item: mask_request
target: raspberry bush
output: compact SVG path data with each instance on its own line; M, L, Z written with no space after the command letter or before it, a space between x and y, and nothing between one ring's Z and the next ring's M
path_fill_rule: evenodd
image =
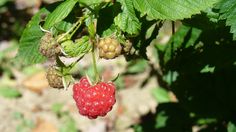
M39 12L34 15L22 34L20 41L20 45L16 60L26 65L40 63L48 61L52 62L56 69L49 68L48 72L46 76L51 87L67 89L71 85L73 85L73 98L80 114L86 116L91 119L106 115L112 108L116 101L115 95L118 86L114 85L111 77L107 83L103 81L102 73L99 72L97 66L102 58L103 61L109 61L124 57L127 62L127 68L125 73L119 73L118 80L127 74L132 75L144 72L147 66L150 70L150 77L143 81L143 86L154 76L161 87L153 91L155 97L160 104L156 112L152 115L153 119L140 118L141 122L136 125L131 127L138 131L190 131L194 128L210 131L222 131L235 128L236 124L232 117L234 117L236 107L233 103L235 90L232 82L235 82L235 55L236 25L235 8L236 4L235 0L152 0L65 0L43 7ZM79 69L78 66L85 56L90 56L90 59L86 60L92 62L93 75L89 75L81 78L81 73L87 69ZM167 32L168 36L163 37L162 31L167 27L172 27ZM146 130L146 122L150 124L151 120L154 125L149 128L153 130ZM174 103L169 96L172 92L177 98Z

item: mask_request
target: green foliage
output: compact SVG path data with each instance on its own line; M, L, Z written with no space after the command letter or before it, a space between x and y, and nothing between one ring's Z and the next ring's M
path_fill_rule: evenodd
M166 45L164 51L165 49L165 52L163 58L163 63L165 64L170 61L170 59L174 56L174 52L175 52L179 49L183 47L183 48L187 48L194 45L195 42L199 37L201 33L201 30L196 28L184 25L182 25L179 29L171 38ZM162 45L157 45L158 50L161 52L163 50L161 46Z
M230 122L228 124L228 129L227 127L228 132L236 132L236 127L234 123Z
M222 20L226 19L226 24L227 26L231 26L231 28L230 32L234 34L233 37L234 40L236 40L236 4L235 0L222 0L218 5L218 7L216 8L220 9L220 19Z
M76 123L72 116L69 113L69 111L63 111L63 104L61 103L56 103L52 105L51 109L58 117L59 119L60 117L61 124L59 130L61 132L77 132Z
M56 103L52 105L51 110L58 115L62 114L62 112L63 104L61 103Z
M128 67L126 71L128 73L134 73L132 74L143 72L147 69L146 68L148 65L147 61L143 59L138 59L140 60L135 60L130 62L128 65Z
M72 40L66 41L61 44L64 49L65 53L69 56L74 57L83 55L91 50L92 46L90 42L89 43L89 38L88 36L84 36L81 38L76 40L76 42L70 41Z
M32 128L36 127L35 126L34 122L32 120L28 119L26 119L22 113L18 112L14 112L13 115L13 116L17 121L18 119L18 123L16 127L16 132L30 132Z
M72 23L65 21L60 21L62 22L57 22L59 23L55 24L55 26L54 26L56 30L61 32L65 32L72 28Z
M103 37L112 35L113 34L116 32L117 32L116 25L114 23L114 19L121 11L121 7L120 3L116 3L112 5L110 5L105 7L99 11L99 16L97 24L97 34L98 34ZM108 12L110 13L107 13Z
M1 0L0 3L0 8L2 5L3 7L5 3L6 4L9 0Z
M170 98L167 90L166 90L162 88L157 88L155 89L154 89L152 93L153 93L154 96L158 102L159 103L165 103L170 102Z
M68 116L63 117L63 123L60 128L60 132L77 132L76 123L75 121L71 116L67 115Z
M104 1L105 0L77 0L80 2L78 3L85 4L87 6L91 5L98 4Z
M121 2L122 8L122 12L118 14L117 18L116 16L114 22L121 30L130 34L138 34L141 28L141 23L140 23L138 18L136 16L132 1L130 0L119 0L120 4Z
M21 37L20 42L20 46L16 57L17 61L27 65L28 64L34 64L42 62L45 60L45 56L44 58L39 52L39 42L44 33L41 31L40 26L39 24L41 20L40 16L42 15L40 14L48 14L49 12L46 8L42 8L39 12L34 15L31 20L27 25Z
M125 88L124 81L124 76L119 76L114 82L116 86L116 87L118 90L123 89Z
M78 1L79 0L67 0L65 1L58 6L56 8L52 13L50 13L46 19L44 26L45 29L50 29L52 26L66 18L72 10L75 5Z
M234 49L236 48L235 41L232 40L229 30L222 21L212 21L206 13L201 15L197 15L190 19L186 19L169 41L165 47L157 45L159 61L161 65L162 77L166 76L171 79L162 78L162 87L171 89L178 99L178 104L183 114L188 115L186 120L180 120L184 123L190 122L184 127L189 127L193 125L206 126L208 127L201 129L201 131L226 131L227 128L221 122L232 120L228 118L233 114L229 111L235 111L236 107L231 100L235 100L234 94L229 94L236 92L234 88L235 86L234 82L235 82L234 76L236 72L235 68L236 54ZM165 130L169 129L174 126L182 126L178 123L170 124L166 123L164 126ZM165 113L169 120L173 115L169 113ZM164 104L169 107L174 103ZM157 113L156 117L160 116L161 113ZM167 111L168 107L163 110Z
M212 7L214 3L218 2L220 0L163 0L133 0L134 5L137 10L140 11L142 16L147 14L147 16L153 19L157 19L166 20L164 19L171 20L177 20L186 18L190 18L191 16L195 14L199 14L200 12L201 11L207 8Z
M1 86L0 89L0 96L7 98L13 99L11 98L17 98L21 96L21 93L17 90L14 88Z

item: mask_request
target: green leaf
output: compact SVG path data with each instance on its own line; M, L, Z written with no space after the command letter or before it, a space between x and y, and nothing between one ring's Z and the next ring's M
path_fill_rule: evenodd
M124 81L124 77L123 76L119 76L114 82L117 88L117 89L121 90L119 89L124 89L125 87Z
M40 54L39 49L39 42L41 38L44 34L41 30L39 24L41 20L40 16L42 15L40 14L48 14L49 12L46 8L42 8L38 13L33 16L31 20L27 25L24 31L22 36L21 36L19 48L16 58L16 61L22 63L26 65L30 64L34 64L38 63L43 62L46 58Z
M230 122L228 124L228 129L227 127L228 132L236 132L236 125L234 123Z
M67 115L64 117L64 119L63 123L60 128L60 132L77 132L76 123L75 121L71 116Z
M132 61L128 64L127 73L137 73L144 72L147 66L148 66L148 62L146 60L143 59Z
M164 64L166 64L169 60L170 62L172 52L174 52L180 48L182 47L187 48L194 45L200 36L202 32L200 29L196 28L192 28L189 26L182 25L176 33L174 34L166 45L164 56ZM158 45L157 48L160 48ZM173 47L171 46L172 44L173 46ZM159 50L164 50L162 49L161 49Z
M164 75L162 76L164 77L162 77L165 82L169 85L170 85L175 81L176 81L177 78L179 74L177 73L179 72L173 71L169 71Z
M66 21L62 21L60 22L56 24L55 23L55 28L57 31L64 32L68 31L71 27L72 29L73 24L69 22Z
M171 20L175 20L187 18L190 18L192 15L200 13L200 11L204 10L209 7L212 7L214 3L218 2L220 0L133 0L134 6L137 10L141 12L141 15L146 15L147 13L148 17L149 17L153 19L159 19L163 20L166 19Z
M155 126L155 128L158 128L156 129L166 127L167 125L168 115L164 112L166 111L162 111L159 113L158 114L156 118L156 122L157 122Z
M236 1L234 0L223 0L219 3L218 8L220 9L220 13L221 13L220 19L226 19L226 24L227 26L231 26L231 28L230 32L233 33L233 39L236 40Z
M206 65L200 72L201 73L214 73L215 69L214 65L212 68L210 65Z
M0 6L4 6L9 0L1 0L0 2Z
M81 37L83 38L77 39L75 43L74 42L70 40L66 41L61 44L63 48L63 49L68 56L72 57L76 57L84 54L90 51L92 47L91 43L89 42L89 38L90 37L86 36Z
M67 17L70 13L74 7L75 5L78 1L79 0L67 0L62 3L50 14L48 16L46 19L44 26L45 29L48 29L55 25L57 23L61 21Z
M214 123L218 122L217 121L217 119L213 118L201 118L197 120L197 124L200 125L204 125Z
M59 114L62 112L63 104L61 103L56 103L52 105L51 109L54 113Z
M102 36L103 37L112 36L110 35L114 34L115 31L116 33L116 28L115 24L112 24L107 30L103 31Z
M0 96L2 96L6 98L16 98L21 96L21 93L17 90L13 88L9 87L0 87Z
M102 3L104 0L78 0L80 4L81 3L86 5L90 5Z
M168 93L165 89L161 88L157 88L153 90L153 94L156 99L158 102L159 103L166 103L171 101Z
M121 11L121 7L120 3L117 2L113 4L105 7L100 10L99 11L99 17L97 23L97 34L98 34L103 37L109 36L113 34L117 31L117 28L115 24L114 23L114 19ZM110 13L107 13L108 12Z
M118 14L118 16L114 18L115 25L116 25L122 30L125 32L129 33L130 34L138 34L141 28L141 24L136 16L135 11L134 9L132 0L119 0L119 1L122 5L122 12Z

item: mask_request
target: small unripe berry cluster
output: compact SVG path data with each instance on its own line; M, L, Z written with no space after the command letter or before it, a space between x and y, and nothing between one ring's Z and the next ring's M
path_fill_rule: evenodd
M112 59L120 55L121 53L122 48L120 44L116 39L111 38L107 37L109 38L104 38L100 40L97 46L99 50L99 55L101 58L108 59Z
M55 68L53 67L49 67L47 71L46 77L48 81L50 87L57 88L63 88L63 85L62 76L60 75L59 74Z
M58 55L61 52L60 47L60 46L53 37L51 33L45 33L45 35L41 38L39 46L39 50L42 55L48 58L55 58L57 54Z

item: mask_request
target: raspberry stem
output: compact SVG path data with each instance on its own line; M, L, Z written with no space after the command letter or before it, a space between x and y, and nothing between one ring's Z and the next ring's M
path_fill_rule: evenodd
M75 27L75 28L71 34L70 34L69 38L73 38L72 37L82 24L84 20L87 16L84 16L80 19L79 19L78 23Z
M96 60L95 51L95 45L93 40L91 40L92 44L92 54L93 66L95 77L95 84L100 81L99 74L97 68Z
M86 16L84 16L77 20L77 22L63 35L59 38L58 38L57 42L60 42L65 36L69 34L69 38L67 39L71 39L74 34L79 28L82 24L83 22L88 16L84 15ZM72 32L71 34L69 33Z

